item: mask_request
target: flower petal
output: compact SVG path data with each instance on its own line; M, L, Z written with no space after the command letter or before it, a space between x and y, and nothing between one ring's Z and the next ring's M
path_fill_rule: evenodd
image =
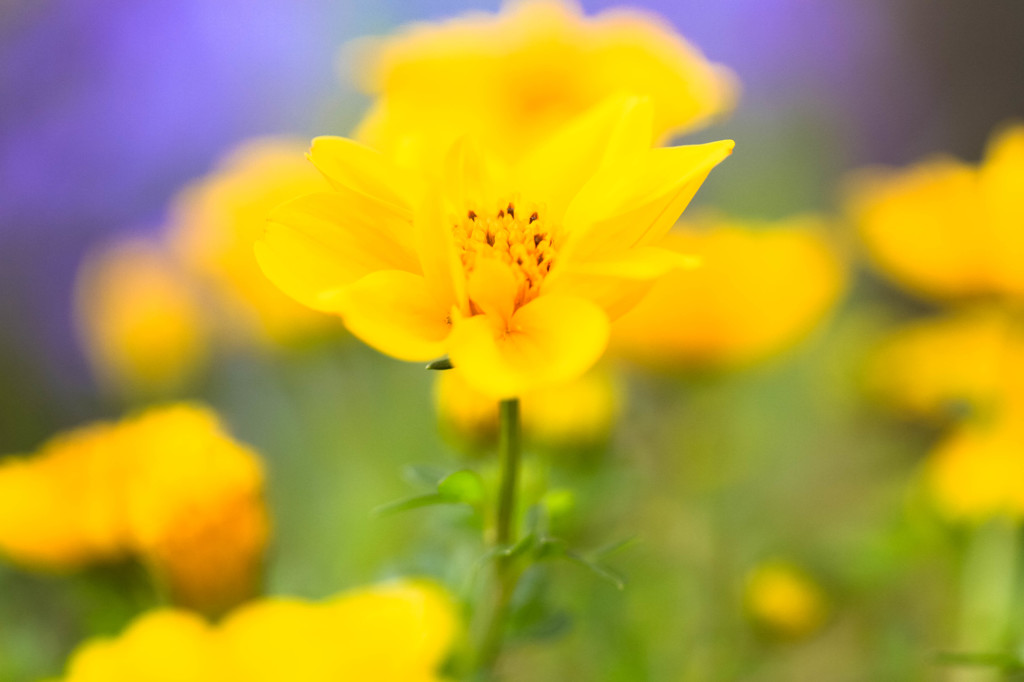
M257 260L267 276L286 293L305 305L322 310L331 309L330 296L336 290L376 270L400 269L419 274L420 270L416 255L410 247L412 227L408 220L386 205L344 188L336 192L313 193L287 202L272 212L265 233L256 246Z
M344 274L344 270L330 252L326 251L316 243L280 226L269 226L263 238L254 244L255 257L260 268L269 280L285 294L304 306L325 312L334 312L334 306L331 300L336 291L351 282Z
M449 353L456 368L475 389L496 399L516 397L528 391L570 380L582 374L597 361L606 347L609 331L609 320L600 308L585 299L553 295L539 297L515 312L506 329L493 316L479 315L456 321L449 342Z
M653 149L633 168L624 170L617 176L597 176L574 200L567 212L564 222L570 238L561 252L563 259L600 259L633 247L651 244L664 235L676 221L712 169L731 154L734 144L730 139L706 144Z
M414 226L421 267L430 293L439 301L449 307L454 306L464 313L468 314L465 272L456 249L453 235L442 198L438 193L430 193L418 208L414 222Z
M575 274L615 277L628 280L645 280L658 278L677 268L690 268L699 266L701 259L696 256L676 252L666 248L650 246L644 246L628 250L620 255L605 259L570 264L566 269Z
M350 139L332 136L321 136L313 140L308 156L325 177L337 188L346 188L375 199L379 202L389 205L398 213L408 213L411 218L411 208L422 194L421 184L414 176L392 163L380 152Z
M649 98L619 95L610 98L565 126L531 151L517 167L517 185L526 199L545 203L548 211L556 219L560 219L576 194L598 173L621 174L623 166L628 166L651 146L653 111Z
M373 272L337 293L334 301L350 331L364 342L385 354L407 361L427 361L445 354L445 342L451 329L449 321L450 310L440 303L430 293L422 276L399 270Z
M477 262L468 281L468 293L470 300L486 314L497 316L506 327L513 313L517 291L517 283L514 274L508 265L494 258L481 258Z
M699 258L660 247L639 247L628 251L619 256L599 261L566 264L557 277L551 277L545 282L544 293L584 297L602 307L612 320L627 312L644 296L657 279L677 269L688 269L699 265Z
M510 184L509 170L495 156L484 153L474 139L464 135L452 145L444 159L441 191L448 202L446 209L461 212L471 208L478 210L488 210L497 204L507 191Z

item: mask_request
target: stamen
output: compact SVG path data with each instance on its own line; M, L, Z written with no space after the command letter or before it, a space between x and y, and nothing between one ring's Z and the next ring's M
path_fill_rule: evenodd
M453 235L462 265L467 275L471 274L481 259L492 259L504 263L509 267L517 282L513 304L517 308L536 298L540 291L545 277L550 271L556 254L551 235L551 228L540 221L539 212L527 203L522 215L530 215L528 220L516 217L516 204L510 200L495 212L467 210L464 218L453 225ZM480 311L471 300L470 308L475 314Z

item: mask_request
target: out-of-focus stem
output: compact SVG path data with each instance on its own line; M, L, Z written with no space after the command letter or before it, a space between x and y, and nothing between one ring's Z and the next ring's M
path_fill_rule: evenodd
M489 678L501 651L509 604L519 577L512 558L500 553L514 544L516 540L516 529L515 516L521 455L521 430L518 398L500 402L499 410L500 423L499 438L500 480L492 548L499 551L494 563L492 589L484 606L484 624L474 658L475 679L485 679Z
M1007 518L994 518L974 528L970 537L962 573L960 628L958 648L961 652L988 654L1004 651L1009 643L1011 614L1015 603L1015 586L1018 569L1017 554L1019 550L1019 523ZM958 682L988 682L1002 679L1001 673L992 669L965 668L957 671L952 678Z

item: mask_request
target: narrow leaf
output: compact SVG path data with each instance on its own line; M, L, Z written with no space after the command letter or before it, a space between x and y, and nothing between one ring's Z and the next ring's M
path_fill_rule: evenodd
M454 368L448 355L431 361L426 365L426 369L431 370L448 370Z
M371 511L372 517L380 517L417 508L441 504L447 504L452 503L437 493L428 493L398 500L378 506Z
M566 552L566 558L578 564L587 568L599 577L607 581L620 590L625 589L625 581L624 577L605 565L586 557L573 552Z

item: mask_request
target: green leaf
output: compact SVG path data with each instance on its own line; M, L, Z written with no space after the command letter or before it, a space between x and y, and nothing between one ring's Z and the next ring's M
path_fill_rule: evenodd
M516 588L510 603L508 637L517 641L533 641L551 639L564 634L572 624L570 617L555 601L561 601L553 598L553 583L549 572L538 570L527 570L523 574Z
M478 508L484 502L486 495L485 487L482 478L476 472L469 470L461 470L448 475L437 484L437 494L445 500L452 503L463 503Z
M564 558L568 552L566 543L562 540L554 538L545 538L538 544L535 556L537 561L541 561L553 558Z
M625 578L609 567L595 560L588 557L571 551L567 551L564 556L571 561L587 568L599 577L614 585L617 589L622 590L625 588Z
M483 482L479 475L469 470L461 470L445 476L436 484L437 488L436 492L426 493L405 498L381 505L372 510L371 515L377 517L388 515L422 507L449 504L466 504L477 509L482 505L485 495L485 490ZM437 472L422 468L418 470L408 469L425 481L436 480Z
M402 476L409 484L430 489L436 489L438 483L446 477L450 471L449 469L435 465L425 464L414 464L405 466L402 470Z
M426 370L446 370L453 369L453 366L448 356L444 356L429 362L426 366Z
M540 641L553 639L566 634L572 625L572 618L564 611L552 611L543 617L519 626L517 634L519 639L534 640Z
M639 541L635 535L624 539L609 543L590 552L589 555L595 559L602 559L614 553L633 545Z
M513 545L507 547L500 551L500 555L505 558L510 559L515 558L522 555L535 545L537 536L533 533L528 533Z
M378 506L371 511L372 517L381 517L422 507L443 504L450 504L451 502L437 493L429 493L401 499Z

